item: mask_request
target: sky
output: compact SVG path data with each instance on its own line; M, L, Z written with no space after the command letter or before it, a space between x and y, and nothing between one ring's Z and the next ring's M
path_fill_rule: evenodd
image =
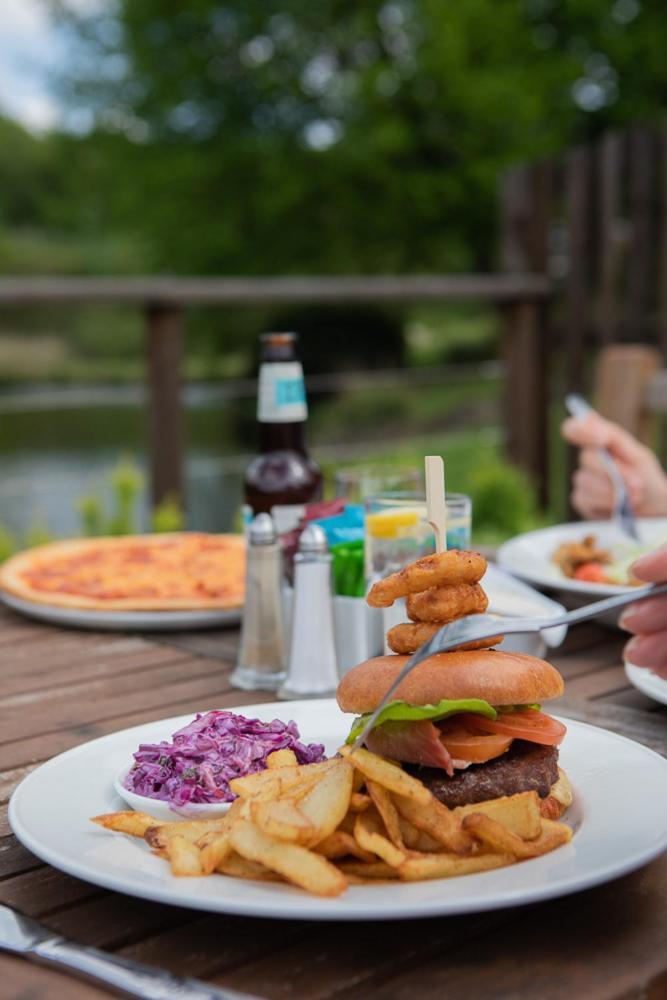
M16 119L33 132L40 133L60 123L62 119L62 110L51 82L54 75L65 65L67 53L63 38L51 21L47 2L43 0L0 0L0 114ZM87 11L99 6L106 0L67 0L68 6L78 10Z

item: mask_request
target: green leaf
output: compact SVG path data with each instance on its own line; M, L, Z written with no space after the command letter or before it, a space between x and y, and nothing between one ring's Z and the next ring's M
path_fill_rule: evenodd
M486 701L479 699L472 699L452 700L444 699L435 704L417 706L398 700L389 703L379 715L374 728L388 721L419 721L427 719L436 720L442 719L458 713L471 712L493 719L497 718L497 711ZM371 712L355 719L346 743L350 743L354 741L370 717Z

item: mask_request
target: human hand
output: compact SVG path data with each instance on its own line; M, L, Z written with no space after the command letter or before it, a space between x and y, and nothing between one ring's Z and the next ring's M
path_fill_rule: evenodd
M649 668L659 676L667 680L667 594L649 598L627 607L619 621L619 626L633 633L634 637L626 644L624 651L625 658L634 665ZM640 558L631 566L631 573L641 580L655 583L667 581L667 544Z
M582 517L589 519L606 519L612 515L614 504L614 488L598 452L598 448L606 448L614 460L624 480L634 512L639 516L652 516L667 515L667 477L654 453L620 426L594 412L583 418L570 418L564 421L561 429L564 439L580 448L578 469L574 472L571 496L572 505Z

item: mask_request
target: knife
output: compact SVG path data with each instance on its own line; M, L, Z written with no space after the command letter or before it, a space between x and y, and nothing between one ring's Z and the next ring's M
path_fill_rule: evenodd
M147 1000L261 1000L249 994L212 986L192 978L180 978L166 971L103 952L97 949L80 945L52 932L36 921L0 904L0 948L20 955L39 964L52 964L74 973L77 977L95 980L104 983L118 993Z

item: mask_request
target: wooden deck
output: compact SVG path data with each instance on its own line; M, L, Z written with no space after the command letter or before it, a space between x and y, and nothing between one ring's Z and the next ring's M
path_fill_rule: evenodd
M77 941L273 1000L324 1000L328 998L481 998L658 998L667 995L667 954L663 942L667 919L667 857L610 884L568 898L524 908L456 918L343 925L258 920L205 914L130 898L81 882L41 863L15 840L8 826L6 802L14 786L38 763L72 746L122 728L207 707L266 701L267 693L249 694L232 690L228 681L239 638L236 630L153 636L66 631L32 623L0 610L0 802L0 901L42 920L47 926ZM622 638L618 632L594 626L579 626L551 659L566 678L567 696L557 708L562 714L601 725L638 740L667 755L667 709L648 700L628 685L620 661ZM0 994L8 1000L88 1000L110 996L106 991L0 953Z

